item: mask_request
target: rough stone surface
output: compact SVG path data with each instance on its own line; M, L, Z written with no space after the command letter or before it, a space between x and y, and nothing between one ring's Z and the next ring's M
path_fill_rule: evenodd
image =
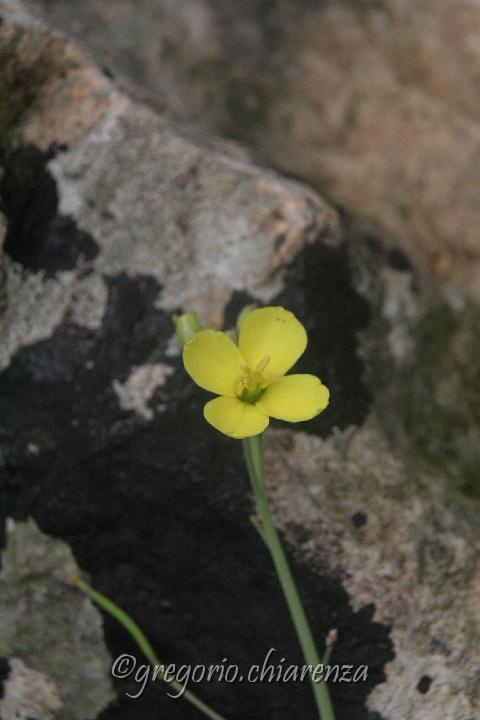
M149 96L160 107L167 106L202 128L246 141L261 159L309 181L351 209L397 235L412 255L441 275L480 289L480 268L478 192L480 140L478 90L480 63L480 7L475 0L446 0L436 4L426 0L338 0L326 3L320 0L250 0L239 5L211 0L129 0L107 4L97 0L86 0L80 4L64 0L31 0L32 7L43 9L51 21L82 36L102 62Z
M100 113L87 101L81 127L60 111L53 128L40 103L32 106L27 123L8 121L2 136L1 208L6 220L5 258L6 304L2 328L0 390L0 479L6 514L16 518L33 517L43 532L64 539L98 588L136 617L163 659L184 663L210 663L226 657L244 667L261 662L272 645L290 662L302 661L268 558L248 519L252 511L239 444L215 433L201 418L206 395L186 379L173 338L171 311L195 307L205 323L231 326L243 305L252 301L282 304L294 311L306 326L310 344L297 369L317 373L332 391L330 408L312 423L272 428L268 437L269 483L275 516L283 531L319 645L333 627L339 631L333 661L369 665L368 683L331 685L337 720L473 719L479 714L478 603L480 584L478 536L480 386L478 363L480 341L479 306L455 287L432 280L394 244L380 239L368 226L338 212L310 188L257 167L230 146L203 142L190 131L101 79L108 102ZM308 686L216 684L194 688L231 720L307 717L314 711ZM136 689L132 679L116 685L118 704L103 711L102 720L196 717L187 706L169 701L159 686L148 687L143 697L130 702L124 693ZM62 700L63 675L50 669L60 658L51 650L33 664L21 652L7 651L30 668L54 678ZM112 656L132 650L128 639L113 621L106 620L106 636ZM74 77L98 77L81 52L55 33L60 55L80 53ZM26 47L47 39L46 27L20 21ZM7 39L16 35L12 15L5 15L1 31ZM3 84L1 91L18 104L17 83ZM48 68L53 87L57 70L68 85L70 71ZM23 56L23 50L7 41L8 57ZM99 672L108 673L108 658L102 655Z
M206 322L219 323L232 289L246 290L260 299L268 300L280 288L281 268L287 265L308 239L335 222L336 213L311 192L294 182L284 182L239 160L204 149L173 132L170 125L145 108L126 103L123 111L100 126L72 149L58 155L50 166L60 192L59 210L62 214L75 217L81 228L95 237L102 250L94 265L98 272L112 274L124 272L153 275L162 284L162 295L159 301L163 307L196 306ZM109 157L115 157L115 163L105 162ZM255 263L245 259L255 256Z
M138 368L134 368L131 375L123 384L118 381L114 380L114 389L119 399L120 407L125 410L134 410L141 416L148 420L153 418L154 412L151 408L147 407L147 403L151 400L156 389L160 386L164 384L166 380L174 371L173 367L163 363L144 365Z
M106 115L115 92L99 70L85 62L85 55L79 48L44 27L39 21L35 22L30 15L23 11L21 3L2 0L0 4L0 14L4 13L11 21L0 24L0 65L2 69L2 77L0 85L0 128L2 135L2 149L8 148L17 133L21 133L24 142L31 142L44 149L55 143L71 142L95 125Z
M100 616L89 600L69 586L69 578L80 572L70 549L64 542L48 537L39 531L34 522L17 523L8 519L6 538L7 543L2 555L2 570L0 574L0 654L9 659L10 671L0 703L1 716L6 720L55 720L91 720L112 701L111 677L108 670L109 658L104 643ZM29 451L32 456L36 455L38 448L31 443Z
M447 504L448 488L443 478L437 478L437 486L433 488L431 474L415 468L393 454L377 422L371 421L360 429L352 428L332 436L328 440L276 430L269 445L270 485L279 521L285 529L286 537L315 563L334 563L345 577L345 585L358 608L369 602L375 602L375 620L391 626L396 656L388 666L388 676L393 682L379 685L371 695L369 704L388 718L475 718L480 710L478 691L478 597L473 590L480 582L478 529L466 522L461 507ZM432 678L431 689L426 696L415 689L424 674ZM292 493L292 482L300 486L303 491ZM360 512L363 520L358 528L354 519Z
M29 669L20 659L12 658L10 662L10 674L4 688L4 696L0 702L0 711L4 720L28 720L32 718L44 720L55 720L62 705L55 683L44 673Z

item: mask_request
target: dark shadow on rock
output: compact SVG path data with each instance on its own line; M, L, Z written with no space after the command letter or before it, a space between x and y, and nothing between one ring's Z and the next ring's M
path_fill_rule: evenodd
M8 677L10 672L10 666L7 658L0 657L0 700L4 695L4 684Z
M5 242L5 252L13 259L32 271L44 270L47 277L54 276L57 272L75 268L81 256L85 260L92 260L98 253L97 245L91 236L79 229L73 219L58 212L59 200L56 183L47 166L55 151L44 153L34 146L30 145L19 148L11 153L5 161L3 174L0 185L0 208L7 218L7 232Z

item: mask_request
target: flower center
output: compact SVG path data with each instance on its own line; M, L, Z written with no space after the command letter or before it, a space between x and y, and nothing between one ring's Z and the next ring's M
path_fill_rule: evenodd
M241 367L242 377L237 384L236 389L236 393L240 400L253 404L260 396L274 378L264 373L265 370L271 359L269 355L265 355L257 365L253 371L246 365Z

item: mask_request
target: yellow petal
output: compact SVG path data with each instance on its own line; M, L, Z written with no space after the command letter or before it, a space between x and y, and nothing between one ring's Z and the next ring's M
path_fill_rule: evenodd
M281 307L267 307L253 310L247 314L241 326L239 342L239 348L249 367L253 370L267 355L270 359L264 371L265 376L275 376L284 375L303 353L307 344L307 336L303 326L292 313Z
M201 387L216 394L236 397L235 387L242 375L241 368L245 362L238 348L232 340L224 333L210 329L197 332L191 341L184 346L183 353L183 360L186 371L195 382Z
M208 402L204 408L204 417L212 426L221 432L233 438L239 439L252 436L259 434L265 430L269 423L268 417L259 409L254 405L242 401L236 398L226 397L220 397Z
M278 379L268 386L264 393L256 403L257 407L265 413L274 418L291 422L296 422L308 420L316 416L327 407L329 400L329 391L316 376L305 374L292 374Z

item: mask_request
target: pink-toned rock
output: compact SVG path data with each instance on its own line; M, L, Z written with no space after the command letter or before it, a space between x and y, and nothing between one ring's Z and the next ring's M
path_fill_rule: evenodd
M259 158L326 190L331 198L395 235L418 261L445 279L454 279L480 292L480 213L479 208L480 158L480 5L472 0L367 0L320 3L301 2L222 4L212 0L183 0L174 3L151 0L106 4L98 0L85 0L82 5L60 0L31 4L45 9L51 21L79 33L102 60L110 64L156 102L169 107L208 131L214 130L249 143Z
M6 20L0 27L0 65L1 71L0 94L0 127L4 145L7 137L12 144L32 143L45 150L53 143L64 144L78 139L104 118L110 108L114 92L111 85L97 68L87 61L85 53L77 46L64 38L36 24L22 26Z

